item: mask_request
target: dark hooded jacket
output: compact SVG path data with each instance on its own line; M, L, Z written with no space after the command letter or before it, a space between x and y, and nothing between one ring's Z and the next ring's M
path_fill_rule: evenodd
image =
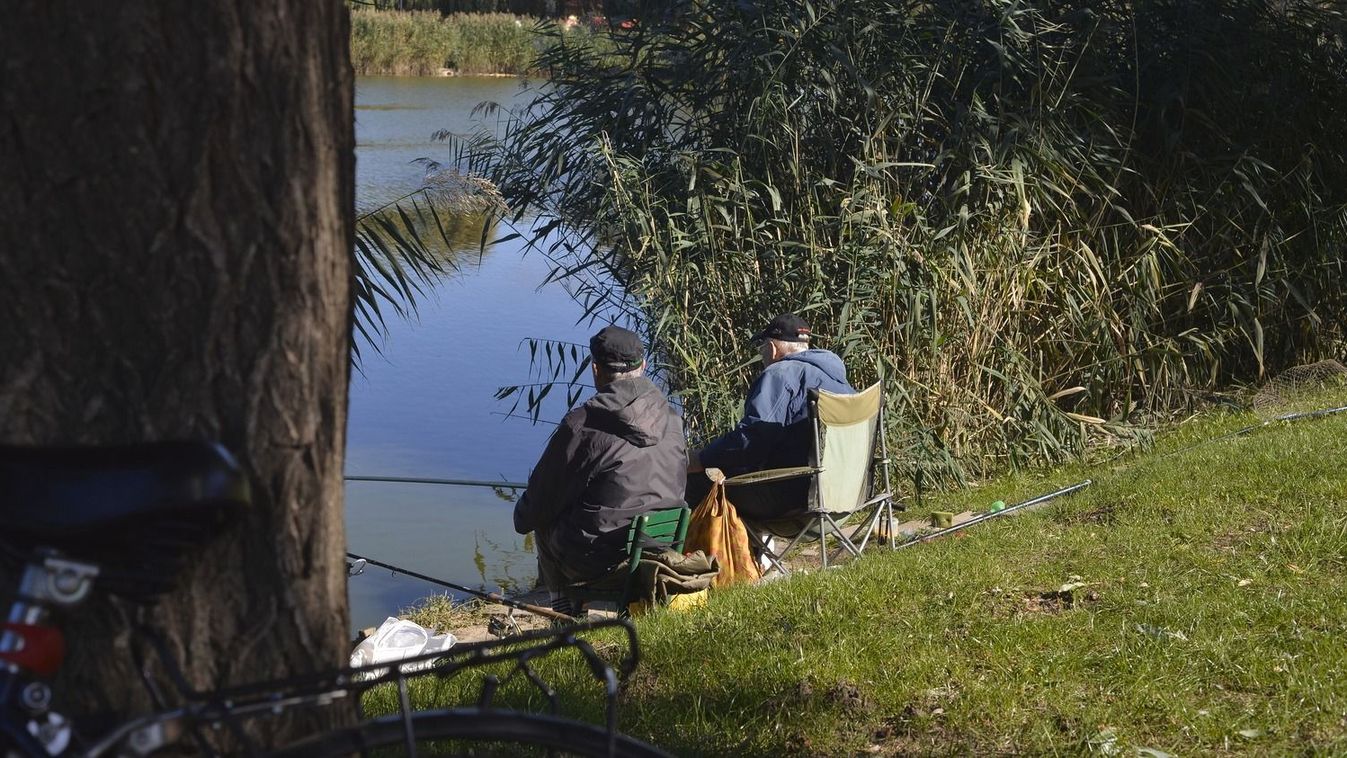
M751 386L746 400L744 417L734 429L713 441L700 452L699 459L703 466L720 468L728 476L765 469L807 465L812 431L808 418L809 391L819 389L840 394L851 394L855 392L847 380L845 365L837 355L824 349L810 349L789 355L765 368Z
M597 578L625 559L624 544L629 525L641 513L684 505L686 454L681 421L658 387L644 376L617 380L599 389L596 395L564 417L530 476L527 489L514 508L514 527L521 535L534 530L555 555L564 556L568 574Z

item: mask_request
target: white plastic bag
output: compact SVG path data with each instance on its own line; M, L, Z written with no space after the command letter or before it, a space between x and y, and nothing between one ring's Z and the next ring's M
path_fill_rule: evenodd
M379 627L376 631L357 645L350 656L350 666L355 667L395 661L415 656L447 650L457 642L456 638L448 633L433 635L430 630L410 621L389 617ZM423 668L429 665L428 661L416 664L415 668ZM415 670L409 666L402 671Z

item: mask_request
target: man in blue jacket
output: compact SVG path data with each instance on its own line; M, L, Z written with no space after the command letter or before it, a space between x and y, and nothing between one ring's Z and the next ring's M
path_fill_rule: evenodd
M709 490L710 484L702 470L714 466L730 476L758 470L808 465L813 431L808 415L809 391L819 389L844 395L856 392L847 381L845 366L839 357L830 351L808 347L812 329L806 321L794 313L782 313L752 338L758 345L764 368L749 389L743 419L730 431L716 439L690 458L687 499L694 507ZM807 477L776 483L735 488L733 502L741 516L762 521L805 508L808 489Z

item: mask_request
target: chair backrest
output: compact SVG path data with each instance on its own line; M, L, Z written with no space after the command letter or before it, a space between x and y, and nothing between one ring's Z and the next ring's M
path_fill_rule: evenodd
M637 517L632 523L628 531L626 546L633 569L640 556L641 544L650 540L667 545L669 549L681 552L685 541L691 509L684 507L652 511Z
M817 427L815 440L817 465L822 469L817 478L817 505L819 509L834 513L850 513L868 499L882 404L881 384L877 383L855 394L843 395L820 390L811 406Z

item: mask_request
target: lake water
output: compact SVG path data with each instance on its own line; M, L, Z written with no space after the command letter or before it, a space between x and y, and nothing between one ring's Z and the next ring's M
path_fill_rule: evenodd
M530 337L585 343L596 326L578 323L583 309L557 284L539 287L549 273L548 261L536 253L526 255L518 240L489 248L480 258L475 248L458 258L462 271L438 283L420 304L416 322L390 319L381 355L367 348L351 382L346 474L365 476L525 481L553 426L504 417L511 404L492 397L499 386L529 382L529 352L520 342ZM512 590L531 587L536 571L530 545L512 530L512 504L488 488L348 481L346 493L348 551L469 587ZM417 158L450 162L449 148L430 139L437 129L467 132L479 126L494 128L495 116L484 122L470 116L477 103L523 104L519 81L507 78L358 78L356 82L357 210L366 211L418 188L425 173ZM372 567L348 581L352 626L357 629L373 625L419 599L444 589Z

